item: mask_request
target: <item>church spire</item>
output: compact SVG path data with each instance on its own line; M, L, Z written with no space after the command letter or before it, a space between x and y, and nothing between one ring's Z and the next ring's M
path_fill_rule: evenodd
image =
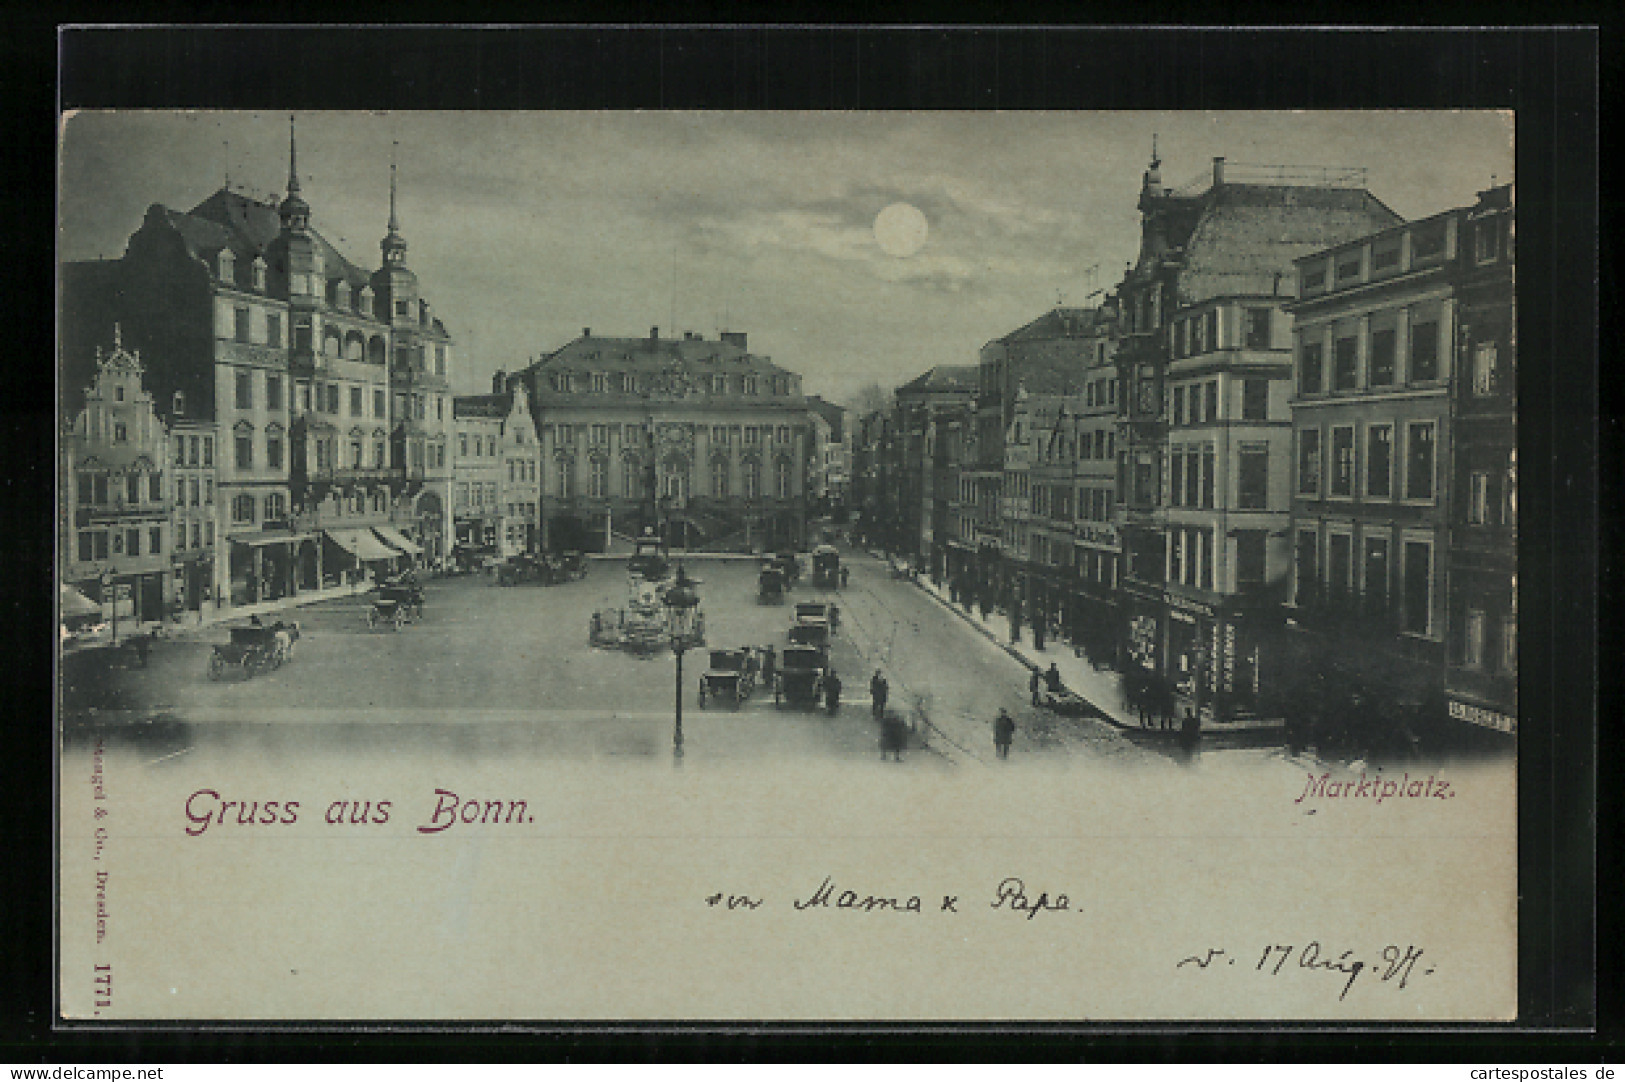
M290 162L287 194L279 208L279 213L284 229L303 230L308 227L310 208L301 196L297 170L295 131L295 118L290 114Z
M385 265L404 265L407 242L400 232L397 210L397 169L395 156L398 146L398 141L392 145L392 154L390 180L390 210L386 235L381 244Z

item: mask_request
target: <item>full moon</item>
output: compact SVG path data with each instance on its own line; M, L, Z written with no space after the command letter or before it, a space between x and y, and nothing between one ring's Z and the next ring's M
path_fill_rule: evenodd
M874 220L873 231L877 243L886 254L900 258L909 257L916 253L925 245L929 231L927 219L919 209L904 201L885 206Z

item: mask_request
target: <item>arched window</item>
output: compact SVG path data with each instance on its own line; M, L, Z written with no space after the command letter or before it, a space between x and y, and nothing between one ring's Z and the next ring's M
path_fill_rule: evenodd
M573 462L567 458L556 459L555 487L555 494L560 498L570 498L573 494Z
M776 462L775 475L775 483L776 495L780 498L789 498L792 494L792 474L791 463L785 459L780 459Z
M223 248L218 254L218 272L220 280L224 282L234 284L235 280L235 255L229 248Z
M606 460L601 458L595 458L590 461L589 478L589 496L593 498L602 498L607 495L608 485L608 464Z
M726 498L729 494L729 463L725 457L718 457L711 460L711 487L712 495L718 498Z
M267 265L263 257L256 256L252 264L252 284L254 289L261 291L266 290L266 277Z
M344 348L344 358L351 360L364 360L366 345L364 337L358 331L352 330L345 335Z
M323 355L330 358L339 358L342 354L342 346L340 333L337 328L330 325L324 329L323 344Z
M744 490L743 496L747 499L755 499L761 496L761 466L759 461L753 459L745 462L743 468Z
M367 360L371 363L381 365L386 364L387 354L387 348L383 336L373 336L368 342Z

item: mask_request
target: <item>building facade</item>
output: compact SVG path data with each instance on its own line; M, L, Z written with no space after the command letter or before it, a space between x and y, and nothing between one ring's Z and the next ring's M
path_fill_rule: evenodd
M957 485L937 467L939 434L944 420L968 408L973 400L977 372L973 366L937 366L894 389L892 413L892 472L894 492L891 500L900 533L895 550L938 579L944 577L951 505Z
M1123 555L1121 594L1127 661L1188 696L1205 715L1222 718L1274 709L1265 703L1269 667L1286 668L1277 619L1288 576L1290 322L1283 309L1292 289L1293 259L1334 242L1363 236L1400 219L1365 190L1362 173L1300 177L1268 166L1227 174L1223 158L1214 159L1212 174L1175 191L1163 186L1156 156L1141 181L1141 255L1120 286L1119 406L1119 488Z
M93 373L87 384L65 388L67 412L60 442L59 579L101 605L108 621L129 620L133 624L164 619L173 601L172 526L170 508L169 436L144 382L145 368L138 352L124 348L120 326L112 327L112 349L95 348Z
M751 551L805 545L808 516L807 481L814 449L811 424L799 376L749 352L744 333L726 331L715 341L690 333L680 338L662 338L654 327L647 338L596 337L589 331L516 374L527 386L541 446L544 544L550 548L601 551L607 538L639 536L646 526L661 533L672 547Z
M1453 481L1449 466L1460 320L1456 270L1464 214L1454 210L1328 249L1298 262L1299 300L1294 304L1297 378L1292 408L1295 461L1291 531L1293 554L1292 605L1314 656L1336 654L1333 665L1369 699L1391 708L1417 702L1437 688L1445 660L1447 569Z
M62 277L62 367L67 374L83 368L90 336L117 319L126 339L155 361L147 375L161 419L213 428L217 441L214 468L217 531L208 592L219 605L250 604L333 583L414 559L437 563L449 547L449 381L452 364L450 336L419 293L397 217L393 166L389 217L379 268L371 272L347 260L311 224L311 209L302 196L291 133L288 193L280 202L262 202L225 187L188 212L153 204L119 260L64 265Z
M1453 491L1458 496L1451 508L1447 591L1447 711L1451 718L1504 733L1516 733L1518 712L1517 437L1516 361L1515 218L1512 184L1483 191L1460 223L1458 309L1463 373L1453 387Z
M467 551L504 557L541 550L541 462L540 447L524 384L499 371L494 377L492 394L455 397L454 488L453 503L457 545Z

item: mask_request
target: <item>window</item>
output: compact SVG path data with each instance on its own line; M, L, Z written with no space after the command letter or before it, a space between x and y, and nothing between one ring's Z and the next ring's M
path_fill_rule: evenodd
M1431 625L1430 615L1431 601L1431 547L1427 542L1409 541L1404 544L1404 630L1414 634L1426 635Z
M265 519L270 520L279 520L284 518L286 514L285 497L280 493L269 493L265 499Z
M1184 470L1186 455L1177 448L1171 456L1170 467L1170 504L1177 507L1184 505Z
M253 468L253 445L252 432L244 430L237 433L235 437L235 462L237 470L249 470Z
M235 407L239 410L248 410L253 408L252 380L252 373L247 371L240 371L235 374Z
M1268 350L1271 345L1271 309L1247 309L1245 315L1245 348L1252 350Z
M1322 344L1317 342L1305 342L1301 345L1299 376L1299 394L1320 394L1322 389Z
M200 439L196 436L187 437L183 442L186 444L187 452L187 460L186 464L192 466L197 466L200 460L199 451Z
M1202 508L1211 509L1215 507L1215 455L1211 447L1203 450L1202 459L1203 470L1202 477Z
M1389 611L1389 541L1384 537L1366 537L1363 561L1363 593L1366 610L1371 615L1380 617Z
M1468 609L1465 613L1461 659L1463 667L1472 670L1483 670L1485 665L1486 615L1484 611L1476 609Z
M78 478L78 504L88 506L95 502L94 498L95 476L88 473L79 473Z
M140 503L141 487L139 474L131 473L125 476L125 502L132 505Z
M364 416L364 395L363 388L359 386L352 386L349 390L349 403L350 417L359 418Z
M140 540L141 536L140 530L132 528L125 531L125 555L133 557L141 554Z
M1491 396L1499 393L1498 349L1496 341L1481 342L1475 347L1473 357L1472 389L1475 396Z
M1354 444L1354 430L1352 426L1335 426L1332 430L1331 452L1332 468L1329 495L1336 497L1352 497L1354 488L1355 461Z
M1367 454L1366 495L1371 498L1388 499L1392 495L1393 430L1391 425L1370 425L1367 430Z
M1264 585L1266 578L1266 552L1267 530L1241 530L1236 532L1236 550L1237 554L1236 577L1237 586L1241 589L1255 588Z
M779 498L789 498L792 494L792 474L791 465L788 460L780 459L776 464L775 474L776 488L776 493Z
M1500 494L1497 490L1499 478L1487 470L1474 470L1468 474L1466 520L1470 525L1495 525L1501 509Z
M399 299L394 302L394 313L397 318L405 317L409 317L409 301L404 299Z
M1294 560L1295 588L1295 600L1298 605L1312 604L1317 599L1319 582L1317 533L1312 529L1299 531L1296 540Z
M233 497L231 504L232 520L237 523L251 523L255 521L255 501L253 495L243 494Z
M161 474L155 472L148 475L149 500L154 503L162 502L162 481Z
M1244 420L1267 420L1269 381L1265 379L1245 379L1242 386L1243 394L1242 416ZM1263 314L1268 315L1267 311Z
M729 476L728 463L725 458L714 458L711 463L711 489L712 495L718 498L726 498L729 493Z
M188 479L187 485L189 494L189 501L190 505L195 507L203 505L200 496L199 478L194 476Z
M1415 323L1411 328L1410 343L1410 380L1414 382L1438 379L1438 350L1439 324L1435 321Z
M1479 263L1493 262L1499 256L1499 221L1494 218L1477 221L1475 228L1475 256Z
M790 428L786 425L778 425L776 431L776 441L781 444L788 444L790 441Z
M434 371L437 376L444 376L446 373L446 353L445 346L441 344L437 344L434 349Z
M607 390L607 374L600 372L591 373L591 391L594 393L605 393Z
M234 310L234 337L236 342L247 344L250 340L250 331L249 310L245 307L239 307Z
M202 533L200 527L200 523L196 521L192 521L190 525L190 548L197 549L202 547Z
M1177 426L1185 424L1186 410L1186 396L1187 390L1185 386L1177 386L1173 391L1172 424Z
M723 374L713 374L710 378L710 389L712 394L725 394L727 391L727 376Z
M590 443L597 445L603 445L607 444L609 440L608 433L608 426L604 424L592 424L590 432Z
M1328 573L1327 596L1334 601L1346 600L1349 589L1351 568L1352 536L1346 533L1331 533L1328 538Z
M1386 386L1394 384L1395 374L1395 348L1396 332L1392 328L1373 331L1370 338L1370 347L1368 381L1371 386Z
M1217 309L1212 309L1205 314L1206 338L1208 348L1216 350L1221 348L1219 332L1219 313Z
M214 494L214 479L206 476L203 480L204 486L204 504L207 506L212 506L214 502L213 498Z
M458 455L467 458L469 454L469 447L468 436L466 432L458 432Z
M743 495L747 499L756 499L761 495L761 468L759 462L752 460L746 462L743 469L744 489Z
M1362 258L1360 251L1356 251L1338 256L1335 261L1335 277L1337 285L1342 285L1360 278Z
M1371 253L1371 268L1373 275L1397 268L1400 262L1401 246L1399 238L1395 238L1374 244Z
M279 375L268 375L266 391L267 409L271 411L279 411L283 408L282 391L282 381Z
M1220 417L1219 410L1218 381L1214 380L1206 383L1206 406L1204 416L1204 420L1210 423L1217 421Z
M1441 220L1416 228L1412 234L1412 262L1417 263L1444 256L1446 241L1446 223Z
M326 408L328 413L335 415L339 414L340 392L339 384L329 384L326 389L327 391L327 399Z
M1302 288L1303 292L1317 291L1323 288L1325 284L1326 268L1324 263L1318 263L1312 266L1304 268L1301 273Z
M1310 496L1318 496L1320 492L1321 452L1320 440L1321 432L1317 429L1301 429L1298 434L1298 478L1297 491L1299 495Z
M756 395L758 392L758 381L756 375L750 374L742 377L742 393L748 395Z
M1240 447L1238 455L1238 508L1245 510L1262 510L1268 507L1268 445L1244 445Z
M387 404L385 391L381 389L375 389L373 395L373 416L380 419L384 418Z
M743 439L746 446L757 445L760 443L761 432L759 428L755 426L746 426L743 431Z
M1407 433L1406 466L1406 498L1413 500L1432 500L1434 491L1434 422L1417 422L1409 425Z
M1353 390L1357 383L1357 340L1352 337L1337 339L1334 342L1333 373L1333 390Z
M572 473L572 462L567 459L559 459L556 464L556 494L561 498L569 498L573 496Z
M593 498L604 498L607 494L607 487L608 466L607 461L601 458L593 458L589 464L589 496Z

